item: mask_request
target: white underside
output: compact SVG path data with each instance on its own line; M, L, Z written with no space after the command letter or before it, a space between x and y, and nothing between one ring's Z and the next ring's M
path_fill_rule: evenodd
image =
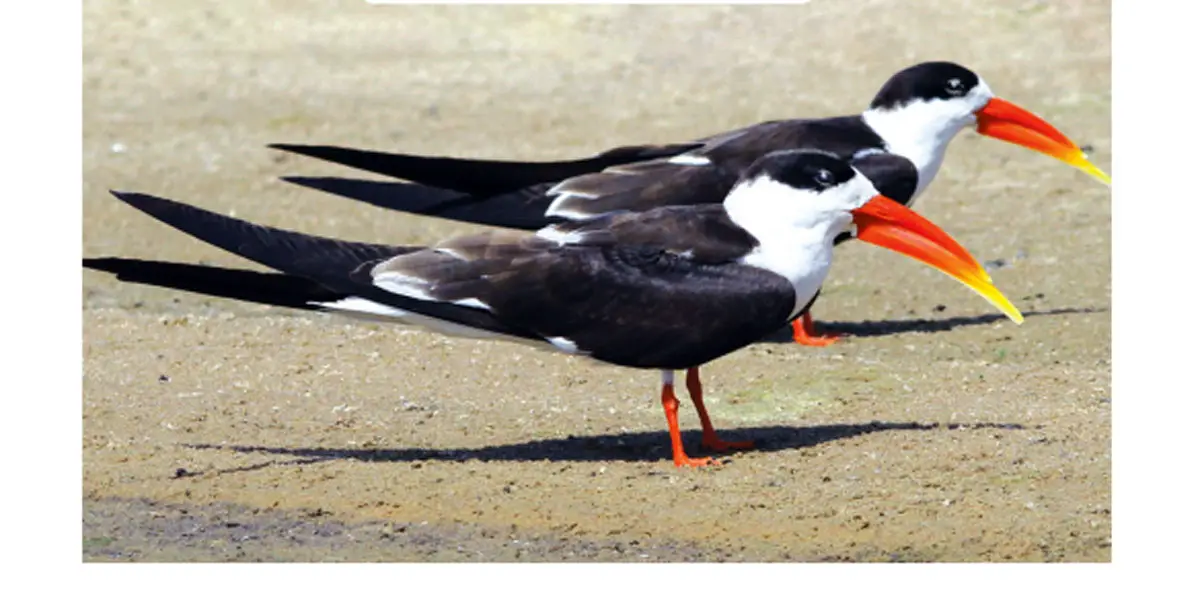
M573 341L562 336L539 340L507 335L403 309L358 297L350 297L334 302L317 302L313 304L341 314L361 319L417 326L436 333L456 337L479 339L492 339L520 343L546 350L554 350L570 354L582 354ZM448 301L440 300L429 293L430 282L419 276L395 270L384 270L374 273L373 284L378 288L393 294L421 301L456 305L490 312L492 308L478 298L461 298Z
M462 338L497 340L522 344L539 349L571 354L581 353L572 341L566 338L556 337L542 341L502 334L432 317L418 313L407 311L358 297L350 297L336 302L314 302L310 304L322 307L332 312L361 320L416 326L439 334Z
M554 349L556 346L534 340L501 334L396 308L358 297L352 297L334 302L313 302L312 304L346 316L366 320L417 326L440 334L458 337L480 339L494 339L524 343L545 349Z

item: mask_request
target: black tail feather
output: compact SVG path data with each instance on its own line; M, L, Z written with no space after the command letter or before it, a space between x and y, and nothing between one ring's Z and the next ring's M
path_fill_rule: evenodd
M112 191L114 196L158 220L190 235L232 253L298 278L311 280L339 294L338 298L353 296L396 308L467 326L512 336L541 340L534 332L514 328L500 322L488 311L459 305L415 299L391 293L375 286L371 271L374 266L392 257L417 251L423 248L351 242L315 236L254 224L170 200L144 194Z
M160 261L107 257L83 259L83 267L114 274L119 280L237 300L282 307L312 310L317 308L312 302L334 302L347 296L305 278L278 273L267 273L248 270Z
M420 248L351 242L297 233L254 224L169 200L145 194L112 191L114 196L162 222L199 239L230 252L276 270L324 282L349 279L355 270L388 258L413 251Z
M536 230L562 220L544 216L553 199L543 194L552 184L543 184L517 191L484 197L473 196L459 192L410 183L377 181L332 177L312 177L288 176L280 178L286 182L363 202L386 209L462 222L525 230Z
M554 183L575 176L602 170L611 166L675 155L699 147L699 142L673 145L617 148L590 158L552 162L528 162L432 157L383 152L325 145L269 144L268 147L328 161L378 174L477 196L489 196L520 190L537 184Z

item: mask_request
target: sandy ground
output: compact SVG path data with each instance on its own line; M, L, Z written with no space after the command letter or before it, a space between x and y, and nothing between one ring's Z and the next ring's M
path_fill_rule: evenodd
M826 349L765 341L705 368L713 419L728 438L758 440L759 449L734 455L719 469L677 470L671 463L655 375L496 342L480 342L118 283L105 274L85 273L83 291L83 559L87 561L324 560L483 561L1109 561L1111 556L1110 205L1107 188L1047 158L967 132L953 144L942 173L917 206L994 269L996 282L1029 318L1017 327L955 282L920 265L866 244L843 245L815 315L821 323L854 335ZM624 143L682 140L772 118L860 111L889 73L920 60L951 58L978 70L998 94L1038 112L1080 142L1106 170L1110 154L1110 13L1106 2L968 1L930 3L816 0L806 5L766 7L373 7L357 1L144 2L101 0L84 4L84 255L138 257L238 266L248 264L159 224L107 196L109 187L155 193L264 223L350 239L401 243L432 242L473 227L389 212L279 182L278 176L362 174L264 149L269 142L331 143L432 154L535 159L581 156ZM689 448L698 446L698 424L690 410L681 412Z

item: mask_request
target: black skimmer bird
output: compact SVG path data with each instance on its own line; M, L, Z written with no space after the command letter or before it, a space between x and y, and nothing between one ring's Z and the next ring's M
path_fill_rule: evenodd
M515 340L624 367L661 370L661 401L666 413L675 465L699 466L712 463L712 458L691 458L685 452L680 437L674 382L675 370L687 371L686 385L702 424L704 447L716 451L751 447L751 442L727 442L718 436L704 407L698 369L704 364L757 341L803 311L813 301L831 265L835 237L856 227L858 239L900 252L938 268L975 290L1019 323L1023 317L994 286L978 262L941 229L900 204L879 195L872 183L845 161L821 152L779 151L764 156L747 168L722 204L664 207L548 226L534 234L498 230L457 238L428 248L347 242L265 227L149 195L113 192L119 199L180 231L283 273L269 273L111 258L84 260L84 266L117 274L120 279L267 303L419 325L447 334Z
M983 79L969 69L950 62L928 62L911 66L891 76L863 113L848 116L770 121L686 143L622 147L585 159L556 162L515 162L404 155L332 146L275 144L271 147L413 182L418 185L335 178L285 177L287 181L406 212L503 227L535 230L557 222L582 220L617 211L641 211L663 206L720 203L745 169L767 152L785 149L820 149L848 161L870 179L881 193L910 207L939 171L949 142L962 130L973 125L979 133L1041 152L1078 168L1108 184L1111 179L1089 161L1078 145L1040 117L995 95ZM797 343L826 346L838 337L817 335L808 311L792 325Z

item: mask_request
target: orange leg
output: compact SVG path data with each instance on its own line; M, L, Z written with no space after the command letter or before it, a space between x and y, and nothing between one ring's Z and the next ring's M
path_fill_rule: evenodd
M686 466L696 467L719 464L716 460L709 457L697 458L691 458L686 455L683 448L677 413L679 404L673 390L673 376L670 371L664 371L664 379L662 389L662 404L666 414L670 435L674 462L677 467Z
M686 385L687 389L700 418L703 432L701 446L706 449L720 452L741 449L751 449L755 444L751 441L727 442L721 439L712 425L703 402L703 393L699 373L699 367L694 367L687 370Z
M814 322L809 312L805 311L800 319L792 321L794 340L795 342L807 346L816 346L821 347L830 345L837 341L840 336L834 335L828 335L822 336L816 334Z

